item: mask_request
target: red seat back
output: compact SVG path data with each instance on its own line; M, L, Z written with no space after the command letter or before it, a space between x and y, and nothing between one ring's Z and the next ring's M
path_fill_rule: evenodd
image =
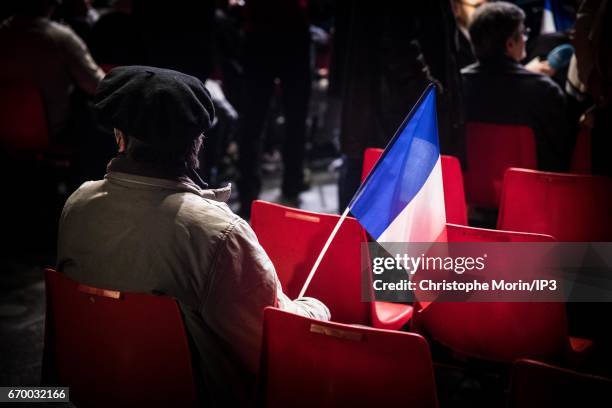
M472 227L447 223L447 234L448 242L497 242L501 243L506 242L556 242L553 236L543 234L519 232L503 230L497 230Z
M535 139L533 132L530 128L525 126L505 125L472 122L466 124L466 152L467 168L465 172L465 186L468 205L484 208L498 208L503 178L505 170L510 167L537 168L537 161Z
M35 85L27 83L1 83L0 88L0 147L4 150L14 151L33 150L44 150L48 148L49 141L46 114L42 96L39 90Z
M126 406L166 407L171 406L196 406L196 395L189 346L179 309L175 301L167 297L117 292L82 285L53 270L46 270L47 315L45 329L45 361L53 363L60 384L70 387L70 400L78 406L103 407L114 406L119 402Z
M296 298L326 241L340 217L332 214L323 214L300 210L262 201L253 201L251 215L251 224L259 240L275 267L285 293L291 298ZM361 301L362 269L361 244L367 241L365 235L357 220L349 217L344 222L337 233L311 282L306 294L322 301L329 307L334 321L350 323L371 324L370 304ZM369 271L365 265L363 271Z
M464 225L467 225L467 212L463 180L460 163L456 157L447 155L441 155L441 161L445 206L446 218L447 222ZM367 148L364 153L364 157L361 180L363 182L383 153L383 149L373 148Z
M456 157L447 155L442 155L441 160L443 183L445 203L446 218L447 222L463 225L467 225L467 208L465 196L463 177L460 162Z
M605 378L574 371L531 360L519 360L513 365L511 377L510 392L510 407L530 408L583 406L594 407L604 407L609 406L612 399L612 380Z
M492 361L509 362L522 357L553 358L560 357L569 344L564 303L472 302L435 302L414 316L419 327L437 341L453 350L465 355ZM447 224L448 242L553 242L554 238L550 236L483 229Z
M384 150L379 148L367 148L364 153L364 157L363 161L362 170L361 181L363 182L372 170L378 160L381 156Z
M569 242L586 241L612 241L612 179L598 176L553 173L522 169L509 169L505 174L503 190L498 222L498 229L539 233L552 235L559 241Z
M264 313L264 335L262 355L261 378L262 399L267 407L409 406L428 407L437 407L435 384L431 359L427 343L421 336L411 333L388 331L313 320L268 307Z

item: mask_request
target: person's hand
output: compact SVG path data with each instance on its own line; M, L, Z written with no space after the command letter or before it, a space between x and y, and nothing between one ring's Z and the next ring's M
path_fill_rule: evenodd
M524 66L529 71L549 76L551 77L555 75L556 71L550 66L547 60L542 60L537 56Z
M305 312L309 317L325 321L330 320L331 316L330 312L326 305L317 299L310 297L303 296L295 299L294 303Z

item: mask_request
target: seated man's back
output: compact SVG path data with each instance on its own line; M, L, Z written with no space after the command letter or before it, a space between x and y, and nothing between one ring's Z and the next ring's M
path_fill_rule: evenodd
M528 71L519 62L525 55L524 15L519 8L509 3L499 2L484 5L476 11L470 26L470 34L478 61L462 70L467 122L478 122L515 125L526 125L534 131L537 149L538 167L543 170L562 171L567 170L572 142L569 132L565 106L565 98L561 89L549 77Z
M66 204L60 223L58 250L58 269L72 278L87 285L124 291L167 295L178 300L184 316L186 329L192 339L195 370L207 390L226 390L231 384L239 390L246 388L252 380L249 376L257 365L255 359L260 339L253 333L258 333L263 307L275 304L276 288L272 266L265 264L266 260L257 257L257 240L243 220L232 214L225 204L215 201L214 192L201 190L195 185L110 171L105 180L86 183L73 194Z

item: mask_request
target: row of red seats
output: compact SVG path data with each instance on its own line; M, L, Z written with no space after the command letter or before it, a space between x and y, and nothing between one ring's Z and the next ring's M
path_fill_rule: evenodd
M366 353L386 364L379 370L372 371L372 361L367 372L403 373L403 376L387 374L380 377L395 390L406 390L421 402L416 405L436 404L433 382L406 381L401 387L390 380L397 378L432 378L429 351L423 348L424 341L419 335L351 327L345 323L356 323L382 328L399 329L413 317L413 308L408 305L379 302L361 303L361 279L355 274L362 270L360 248L367 238L355 219L347 219L330 248L307 294L319 298L328 304L337 323L308 322L302 318L267 311L264 369L267 403L294 401L311 401L297 391L313 396L324 396L335 403L348 395L363 401L364 394L355 390L375 389L361 386L357 379L339 370L344 366L351 373L364 373L349 362L359 363L363 358L349 358L351 351ZM176 305L168 299L97 290L73 283L61 283L62 277L48 273L49 311L47 322L46 356L53 356L64 383L72 386L74 399L106 401L97 384L110 382L114 389L127 390L124 399L140 400L149 389L164 389L171 398L195 396L179 389L193 381L177 375L159 377L161 366L189 374L189 354L178 312ZM564 307L560 304L522 304L518 303L462 304L437 303L414 316L425 334L463 354L492 360L510 362L519 357L557 359L587 346L589 342L568 338ZM320 248L338 219L338 215L318 214L263 202L254 202L252 224L276 267L285 291L291 296L296 296ZM448 224L449 241L551 241L551 236L481 229ZM385 346L375 350L389 350L394 365L366 346L345 349L347 340L365 335L383 338ZM164 332L161 338L164 349L173 344L172 353L155 353L153 348L143 348L144 339L152 338ZM329 349L334 351L330 356L315 354L326 347L312 347L311 336L320 336L319 341L342 341ZM354 392L328 395L324 392L310 393L316 384L329 392L329 383L338 384L339 378L345 382L333 389L346 390L348 386ZM104 353L94 346L102 333L118 334L104 339ZM142 368L150 376L134 376L130 367ZM295 326L296 341L287 341L291 324ZM163 361L150 359L151 355L174 356ZM385 395L406 400L406 395L390 392ZM112 356L122 356L128 367L117 362ZM287 344L292 344L290 358L285 355ZM299 378L287 374L298 367ZM286 240L287 231L301 231ZM170 319L150 320L149 316L164 316ZM418 390L414 391L405 384L418 384ZM165 382L167 378L181 378L185 380ZM303 370L307 362L315 369ZM387 346L396 341L404 346ZM407 363L396 355L408 356ZM310 327L309 331L297 330L304 326ZM160 404L165 406L166 400L158 398ZM309 378L314 372L319 380ZM370 339L366 345L378 344ZM305 350L295 349L300 344Z
M442 156L442 165L444 181L445 196L453 204L447 208L447 221L463 225L467 224L466 203L477 208L499 208L505 170L512 167L528 169L537 169L535 137L532 130L527 126L504 125L485 123L467 123L466 128L466 172L462 174L458 160L449 156ZM589 130L583 127L578 135L572 159L571 174L590 174L591 169L590 156L591 147ZM383 150L371 148L365 151L362 181L368 174Z
M612 241L612 179L600 176L545 172L535 170L504 167L501 172L503 179L496 188L496 195L500 194L498 222L498 229L548 234L563 242ZM447 222L456 224L467 225L467 209L463 175L457 158L443 155L441 159ZM366 150L364 157L362 180L367 176L382 153L382 149L371 148ZM468 171L466 178L472 177Z
M165 406L175 401L194 401L193 379L190 375L189 350L176 304L170 299L100 290L68 282L50 272L48 278L50 314L47 320L46 358L55 360L65 384L71 384L74 401L99 401L106 406L103 384L111 384L110 388L127 391L126 401L141 401L151 389L163 390L168 399L155 395L155 402ZM269 405L300 402L312 404L305 396L325 397L330 405L353 401L367 401L367 390L374 390L379 404L381 394L390 396L391 401L414 402L420 406L436 404L430 357L426 342L420 335L354 327L336 323L317 322L269 309L266 313L264 350L265 398ZM429 336L464 354L499 361L511 361L518 356L547 358L587 345L567 337L564 309L558 304L452 304L439 303L414 316ZM499 228L548 233L562 240L610 240L609 222L610 184L605 179L512 169L506 173L503 183L493 184L495 203L501 195ZM335 320L392 329L403 327L413 316L412 306L380 302L360 303L361 279L355 279L354 272L361 270L359 248L366 237L355 220L347 220L307 293L325 301L331 308ZM277 267L285 290L290 294L298 291L323 242L337 221L337 217L311 213L263 203L255 203L253 211L253 226ZM468 223L461 171L457 159L445 156L442 161L448 219L462 225ZM484 230L449 224L449 240L519 241L550 240L551 236ZM307 223L317 224L312 233L299 234L304 246L292 241L291 248L284 248L285 238L265 235L294 230L311 231ZM257 224L266 225L268 215L284 226L277 228L258 228ZM381 373L381 383L373 387L370 373ZM479 184L466 174L469 191ZM347 346L347 341L365 338L354 347ZM289 334L296 336L296 342L286 341ZM330 383L338 393L329 396ZM350 279L341 279L344 272L352 274ZM164 332L158 344L149 340L158 337ZM131 387L135 380L143 387ZM94 347L102 339L103 348ZM165 317L154 321L148 316Z
M56 384L70 387L70 399L78 407L135 406L164 407L171 406L196 407L197 400L188 342L178 305L169 297L117 292L81 285L55 271L46 270L47 304L43 369L49 371L53 368ZM352 405L437 407L437 400L432 361L427 341L419 334L384 330L310 319L268 307L264 314L264 328L261 363L257 395L261 406L275 407L298 406L310 407L314 406L331 407ZM597 406L609 400L612 381L534 361L522 359L514 362L510 386L510 407L526 407L582 405Z
M414 315L418 327L431 337L461 354L496 361L511 362L520 357L534 357L552 360L573 360L572 356L587 351L591 343L587 340L568 337L564 303L489 303L485 304L463 303L437 303ZM505 175L499 223L501 229L551 233L567 241L610 241L610 215L608 211L612 202L612 186L609 179L582 175L559 174L520 169L509 169ZM398 307L409 310L410 306L398 305L387 313L380 313L386 306L380 302L371 303L371 315L361 322L346 312L351 309L350 303L359 297L358 287L354 287L352 296L340 297L337 292L329 293L335 282L350 282L350 266L343 270L341 260L350 258L359 259L359 253L351 252L350 247L359 249L359 245L341 244L340 231L336 244L322 264L308 293L329 302L338 321L347 317L349 321L381 327L389 327L385 318L393 320ZM303 212L260 202L253 205L253 228L261 233L262 245L268 249L279 268L279 274L288 277L294 287L299 288L308 270L286 258L287 253L274 242L280 228L265 232L260 226L285 224L283 217L313 223L310 229L306 224L286 226L288 230L321 229L326 237L338 219ZM586 383L578 374L560 370L552 375L555 379L546 384L545 372L549 369L545 364L522 362L516 366L516 372L539 373L526 382L520 376L513 383L515 404L534 406L545 401L572 401L571 394L560 392L558 388L564 384L562 372L582 384ZM553 236L520 232L479 229L456 225L448 225L448 241L511 242L554 242ZM462 178L457 159L448 156L442 158L442 165L448 218L466 223ZM379 151L371 150L366 152L363 175L364 179L380 155ZM574 396L574 401L597 401L578 392ZM350 228L359 229L355 221L354 226L346 228L347 238L359 236L348 232ZM301 259L312 265L316 253ZM531 398L532 390L545 390L547 385L549 393L533 392L536 398Z
M465 182L468 201L471 206L486 208L497 208L500 202L501 188L506 168L515 167L529 169L537 169L537 161L535 137L531 128L519 125L507 125L473 122L466 124L465 132L466 138L466 161ZM577 136L571 163L571 172L579 174L591 174L591 156L590 131L583 127Z
M261 375L259 394L261 406L274 407L298 406L302 407L377 406L438 407L431 357L427 341L419 334L374 329L330 322L322 322L298 316L269 307L265 312ZM586 374L527 359L518 359L512 366L509 407L578 406L605 406L610 400L610 388L612 380Z
M434 303L417 314L411 305L383 302L362 302L362 284L371 289L371 275L368 257L362 257L362 249L368 240L356 219L347 218L337 233L321 263L306 293L329 305L334 321L350 324L358 324L393 330L400 329L414 318L413 326L420 327L425 333L454 350L463 354L494 361L509 362L522 357L562 360L570 358L573 353L588 348L589 341L569 338L564 305L556 303ZM319 252L340 216L329 214L320 214L255 200L252 209L252 226L275 267L283 288L291 298L297 296ZM554 238L548 235L483 229L451 224L447 224L448 242L553 242ZM286 236L290 231L301 231L289 240Z
M348 324L370 325L379 328L396 329L412 318L414 328L462 355L493 361L508 363L527 357L567 363L579 360L592 344L589 340L568 337L565 305L561 303L434 303L424 310L417 312L409 305L380 302L360 303L362 282L369 282L369 274L359 279L358 272L363 273L361 251L362 245L368 240L355 219L347 219L336 235L306 294L321 299L330 307L334 320ZM292 295L297 294L325 240L338 220L338 215L319 214L259 201L255 201L252 210L252 224L262 244L275 264L283 287ZM483 229L447 224L449 242L553 242L554 238L550 235ZM515 388L523 394L512 398L518 406L525 406L529 392L520 387L530 386L539 389L542 381L523 381L519 379L513 382ZM571 394L557 392L547 395L550 400L570 401ZM543 366L556 372L551 376L559 380L557 370L540 363L534 363L538 372ZM521 363L517 371L531 373L530 363ZM300 231L299 235L292 235L292 240L287 240L288 231ZM283 392L274 388L273 401ZM282 386L296 392L292 385L281 382ZM541 402L546 394L540 393L535 400ZM296 361L285 356L285 365ZM298 367L304 367L304 363L298 358ZM556 387L552 379L548 387ZM428 371L421 375L427 379ZM571 376L582 376L573 372ZM286 397L283 402L292 401ZM298 353L293 349L293 357Z

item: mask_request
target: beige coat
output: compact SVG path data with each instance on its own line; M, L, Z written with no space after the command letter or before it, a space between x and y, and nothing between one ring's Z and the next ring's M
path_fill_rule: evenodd
M258 366L264 307L272 305L310 317L329 319L329 312L323 304L307 297L293 302L283 294L274 267L248 224L233 213L223 201L229 197L229 190L203 190L191 183L111 172L103 180L84 183L66 202L60 221L58 244L58 270L84 284L117 290L167 295L177 299L183 311L186 328L193 344L194 370L205 402L212 405L243 404L249 401L249 394Z

